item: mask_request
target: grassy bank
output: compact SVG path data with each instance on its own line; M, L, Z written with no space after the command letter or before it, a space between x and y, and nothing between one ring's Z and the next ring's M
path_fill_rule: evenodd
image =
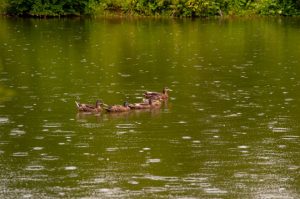
M191 17L225 16L232 15L283 15L288 16L300 14L300 0L71 0L5 0L0 0L0 12L4 14L20 16L56 16L79 15L108 15L153 16Z

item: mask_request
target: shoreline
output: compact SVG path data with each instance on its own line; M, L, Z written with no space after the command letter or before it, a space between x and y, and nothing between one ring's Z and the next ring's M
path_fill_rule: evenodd
M275 18L279 17L284 18L299 18L300 16L300 15L287 15L289 16L283 15L264 15L256 14L234 15L221 15L223 16L218 15L204 16L197 17L179 16L157 15L138 15L122 13L118 13L118 14L111 12L105 12L107 13L92 15L76 15L72 14L62 15L15 15L3 13L0 13L1 18L2 17L14 18L33 19L70 19L74 18L91 19L107 18L118 19L193 19L230 19L237 18L241 19L256 18L264 18L266 17L271 18Z

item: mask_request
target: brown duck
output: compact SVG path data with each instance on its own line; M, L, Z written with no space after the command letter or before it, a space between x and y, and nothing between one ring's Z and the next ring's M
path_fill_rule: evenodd
M97 113L102 111L103 110L102 106L104 105L102 101L101 100L97 100L95 105L89 104L83 104L75 101L76 105L78 109L78 111L83 112L90 112Z
M148 109L153 108L160 107L161 103L159 100L155 100L151 98L147 100L140 103L129 104L129 107L132 109Z
M108 112L125 112L130 110L129 104L128 102L124 102L124 104L122 105L115 105L103 108Z
M168 97L168 91L172 91L172 90L166 87L165 87L162 92L163 93L155 92L148 92L148 91L144 93L144 97L147 99L161 100L165 100L168 99L169 95Z

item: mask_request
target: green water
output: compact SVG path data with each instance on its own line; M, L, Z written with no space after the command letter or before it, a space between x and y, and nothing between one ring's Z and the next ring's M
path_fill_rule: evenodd
M233 19L229 20L119 19L55 19L45 20L0 18L0 198L7 198L292 198L300 198L300 175L300 104L300 18ZM111 114L87 115L77 113L74 101L94 103L98 98L109 104L120 104L124 101L139 102L145 90L161 91L164 86L171 88L169 101L161 109L148 111L134 111L122 114Z

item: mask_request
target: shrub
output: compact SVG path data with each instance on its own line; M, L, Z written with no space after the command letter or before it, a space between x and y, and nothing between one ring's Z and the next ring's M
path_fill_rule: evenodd
M262 15L298 15L300 8L300 0L1 0L0 9L4 10L6 8L7 13L17 15L46 16L73 15L99 14L107 12L111 12L124 13L132 15L166 15L180 17L200 17L220 15L243 15L249 13L256 13Z

